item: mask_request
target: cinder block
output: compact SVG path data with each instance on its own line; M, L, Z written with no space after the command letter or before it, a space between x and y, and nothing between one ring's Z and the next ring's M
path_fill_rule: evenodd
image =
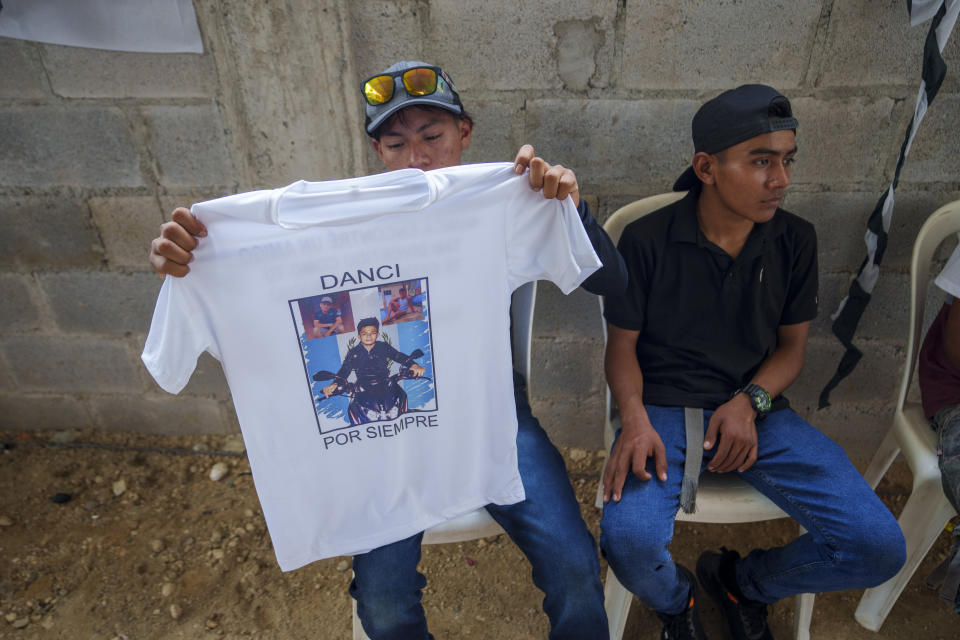
M12 392L15 388L15 383L11 373L0 351L0 390Z
M936 97L919 126L901 173L901 180L913 182L956 182L958 175L955 164L960 141L960 126L958 126L958 113L960 113L960 95L945 95L941 93Z
M830 402L867 405L873 403L882 405L891 401L899 386L905 354L902 346L882 341L862 339L856 342L864 354L859 366L832 391ZM842 344L832 336L814 336L808 342L806 362L801 375L785 393L796 411L817 409L820 392L834 374L844 351Z
M52 45L44 45L44 62L54 93L67 98L157 98L166 99L192 97L211 97L216 94L217 80L211 55L142 53L113 51Z
M562 0L545 0L535 3L520 3L498 0L484 3L482 10L468 10L458 0L435 0L430 3L428 38L424 38L424 51L431 60L441 61L459 89L486 89L505 90L556 89L563 81L558 71L558 51L561 46L578 50L585 66L574 75L590 79L597 86L604 86L608 77L614 42L614 24L618 3L606 2L570 2ZM585 28L574 31L556 25L571 21L582 21ZM569 80L571 66L567 64L563 69Z
M639 180L662 180L665 191L688 165L694 151L689 131L690 121L699 104L690 100L549 100L533 100L527 103L526 141L534 145L537 153L549 161L574 168L582 188L602 194L611 186L618 188L623 183L633 183Z
M0 226L4 230L0 237L0 264L17 266L72 267L100 265L103 256L103 249L91 222L88 209L81 201L66 197L58 198L35 196L0 197Z
M202 202L233 194L237 190L222 187L203 190L188 190L187 192L170 195L162 196L160 198L162 217L164 221L170 220L172 215L173 210L179 207L184 207L188 209L195 203Z
M150 106L143 109L151 131L151 148L159 168L159 181L167 187L186 187L208 185L230 185L236 182L222 124L214 104L198 106Z
M679 3L668 0L626 4L621 84L626 88L710 90L710 94L746 83L764 82L784 91L798 85L805 70L821 8L821 2L749 2L721 3L703 0Z
M101 395L90 399L96 422L99 428L111 430L172 435L215 433L226 433L230 431L222 420L219 405L215 400L193 397L181 397L166 395Z
M470 145L465 151L462 158L464 163L492 162L512 162L523 141L517 140L515 132L519 125L517 114L521 109L521 104L517 101L505 101L471 100L464 96L464 103L468 112L474 120L474 127ZM539 154L539 149L534 149Z
M848 0L844 2L833 3L822 60L823 68L819 74L821 86L838 86L901 85L918 86L921 74L923 48L929 22L917 27L910 27L909 17L903 3L896 0Z
M862 318L854 340L869 339L887 341L893 344L905 345L909 324L909 298L910 294L909 277L906 273L889 270L882 270L871 300ZM820 275L820 305L818 317L812 322L812 330L815 335L829 335L831 322L830 315L835 312L840 302L846 294L853 274L841 273Z
M791 99L793 110L799 122L797 139L800 155L792 175L793 184L815 183L830 184L846 182L882 181L887 163L891 161L892 139L896 137L899 145L900 135L893 110L895 103L891 98L855 98L824 100L809 98Z
M534 335L541 338L550 337L563 337L583 340L602 341L602 319L600 313L598 297L580 288L566 296L552 283L540 282L537 289L537 299L534 317Z
M0 277L0 300L4 300L0 306L0 331L6 332L15 331L30 331L38 328L40 321L40 313L31 296L31 291L34 287L33 283L29 277L16 274L2 273Z
M159 227L164 218L154 197L96 197L90 199L88 203L106 250L108 262L112 266L143 268L149 264L147 258L151 240L159 235Z
M585 340L542 338L534 336L532 348L532 371L529 388L533 397L562 395L570 399L579 401L585 398L602 392L604 382L603 371L603 349L602 342L598 340Z
M219 362L207 353L203 353L198 359L197 365L188 384L181 393L191 395L212 396L219 400L231 400L230 392Z
M893 405L880 401L863 405L843 403L836 403L825 409L812 411L803 417L842 447L852 460L866 463L871 459L891 425Z
M447 70L445 61L435 60L424 60L422 49L424 38L421 32L421 3L416 0L360 0L349 3L355 59L355 67L360 76L358 81L379 73L399 60L418 60L442 66ZM458 78L454 75L454 82L459 86Z
M575 19L559 21L554 24L554 33L557 39L556 55L557 61L557 72L565 88L569 90L582 92L595 87L607 87L609 80L609 56L613 54L611 48L605 46L608 35L613 35L613 31L604 29L598 16L587 19Z
M67 332L123 333L127 332L138 333L147 332L162 280L151 272L122 273L102 271L71 271L39 275L40 284L48 299L57 325Z
M38 51L38 45L25 41L7 38L0 38L0 58L3 62L0 66L0 98L19 98L34 99L48 97L50 92Z
M866 254L866 246L863 239L867 220L883 192L883 188L875 192L808 192L789 190L784 207L813 223L817 229L821 273L856 271ZM960 192L905 191L902 183L894 198L894 209L888 243L883 260L883 268L901 270L909 268L914 240L920 227L930 214L945 203L960 198Z
M134 356L121 341L97 338L66 338L47 336L7 337L0 340L0 346L17 385L27 391L88 392L137 392L141 388Z
M549 396L538 396L531 399L532 411L555 445L583 448L592 450L603 448L603 426L604 396L600 394L573 400L566 396L556 394Z
M88 428L95 425L85 404L69 395L3 394L0 397L0 428L15 430L65 429Z
M600 198L599 212L593 211L594 217L603 224L619 209L624 206L648 196L664 192L668 189L664 188L659 191L652 191L645 195L612 195Z
M0 184L22 186L77 185L85 188L108 187L136 187L144 184L140 173L138 156L119 109L110 107L72 105L68 107L54 106L17 106L4 108L0 114Z

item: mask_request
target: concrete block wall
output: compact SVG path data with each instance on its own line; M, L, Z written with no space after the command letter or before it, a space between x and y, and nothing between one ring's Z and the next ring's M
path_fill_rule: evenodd
M223 431L229 429L228 395L210 390L173 401L147 378L138 356L160 284L144 259L164 217L161 197L189 203L202 193L206 198L238 189L216 99L216 73L211 55L164 56L91 50L0 39L0 141L0 295L3 299L0 326L0 427L12 429L94 427L135 431L182 432L191 429Z
M600 219L634 199L667 190L692 156L689 122L700 102L736 84L759 81L775 85L792 99L800 124L798 161L786 207L814 222L820 231L821 313L813 328L806 370L789 395L802 412L859 458L868 458L885 430L903 356L910 244L923 219L939 205L960 197L960 178L949 161L960 140L960 36L955 34L946 51L948 78L916 139L901 179L883 277L859 332L865 356L859 370L834 392L832 408L817 412L816 397L842 353L829 331L829 318L864 254L863 223L890 179L919 85L920 57L927 26L909 27L903 0L749 0L744 2L553 0L531 3L442 0L283 0L271 3L194 0L207 53L164 55L109 52L0 39L0 358L0 427L25 429L79 426L158 432L212 432L237 428L220 367L206 355L182 397L169 397L154 385L137 360L159 284L146 262L147 244L173 207L218 195L293 181L351 176L380 169L362 129L362 108L356 83L399 59L419 59L441 65L451 74L477 124L467 162L510 160L522 143L530 143L547 159L573 168ZM559 444L600 447L603 394L601 327L596 299L580 291L566 298L548 283L539 288L531 395L536 413Z

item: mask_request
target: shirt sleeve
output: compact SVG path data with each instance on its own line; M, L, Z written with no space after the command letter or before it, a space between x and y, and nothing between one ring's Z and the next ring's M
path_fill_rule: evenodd
M197 359L202 352L210 351L219 361L220 357L209 322L186 283L181 279L167 278L162 286L154 312L149 332L141 358L151 375L162 388L170 393L179 393L186 385L196 366Z
M645 257L643 248L635 237L635 227L628 226L622 234L617 248L623 258L628 276L626 290L619 295L607 296L604 303L604 317L612 324L623 329L641 331L644 325L647 300L648 281L651 269L650 260Z
M624 261L609 237L601 226L591 214L587 203L582 197L578 211L581 221L594 250L603 266L587 278L582 284L582 288L591 293L598 295L616 295L624 293L627 283L627 273Z
M569 197L562 202L550 200L522 185L524 190L507 213L507 266L509 282L512 290L527 282L543 279L552 281L566 294L572 292L591 274L602 266L591 244L577 211Z
M947 293L955 298L960 298L960 244L954 250L944 268L940 273L935 280L935 284Z
M780 325L796 324L812 320L816 317L818 309L818 254L816 233L812 225L805 223L798 234L789 286L781 319Z

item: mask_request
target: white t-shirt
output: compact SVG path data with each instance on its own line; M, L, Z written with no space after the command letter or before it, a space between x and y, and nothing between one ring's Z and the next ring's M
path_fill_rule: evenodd
M960 245L958 245L952 253L947 263L935 280L935 284L947 293L954 298L960 298Z
M192 211L210 230L195 252L188 276L164 280L141 359L162 388L176 394L186 385L201 353L206 350L221 362L232 394L261 504L281 569L290 570L324 557L360 553L401 539L489 503L512 504L525 498L518 470L509 327L510 292L525 282L549 278L568 294L600 265L571 201L549 200L529 188L527 176L517 176L509 163L453 167L427 172L412 169L341 181L295 183L284 188L240 194L193 205ZM330 337L314 331L313 319L324 297L340 314L342 326ZM403 297L410 301L400 314L390 301Z

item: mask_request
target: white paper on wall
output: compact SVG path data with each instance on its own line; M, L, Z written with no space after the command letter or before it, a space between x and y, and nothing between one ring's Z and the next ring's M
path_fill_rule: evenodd
M0 12L0 36L61 45L134 52L169 53L179 52L202 53L203 48L192 0L3 0Z

